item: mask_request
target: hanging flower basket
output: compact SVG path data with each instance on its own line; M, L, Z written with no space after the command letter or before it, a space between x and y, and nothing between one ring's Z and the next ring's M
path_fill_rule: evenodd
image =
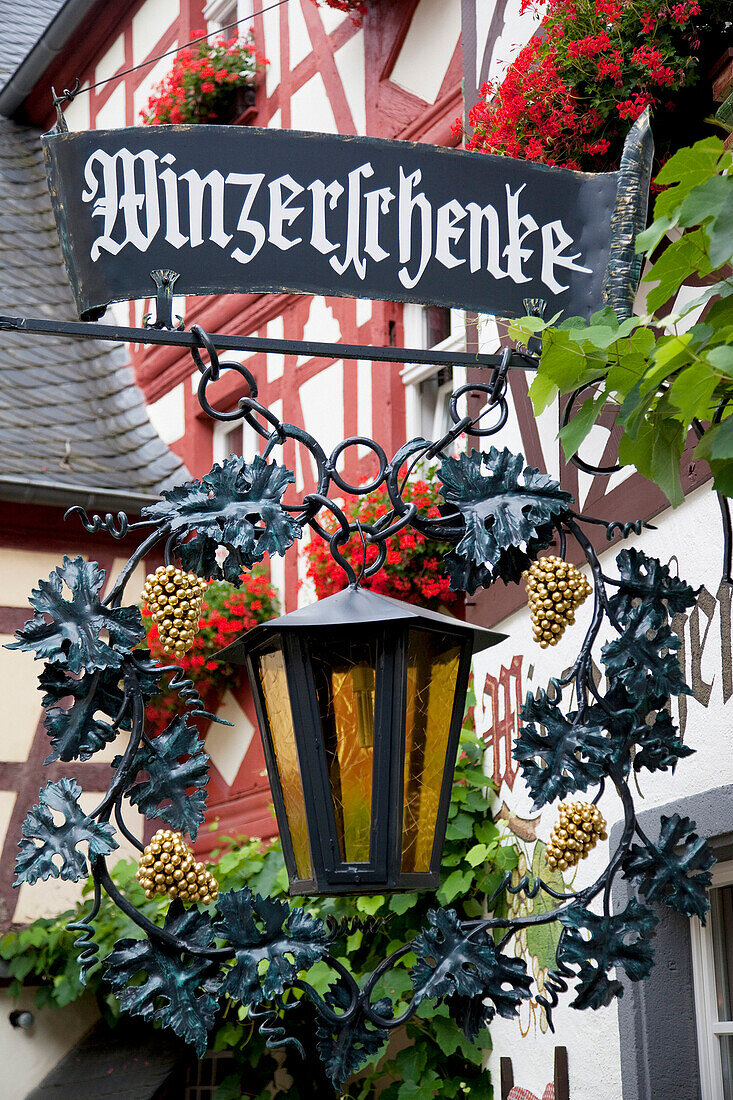
M240 37L209 39L201 41L182 51L176 58L170 72L157 87L141 117L144 124L225 123L237 120L254 105L256 77L269 62L256 51L251 30L247 35ZM192 40L199 38L205 31L193 31Z

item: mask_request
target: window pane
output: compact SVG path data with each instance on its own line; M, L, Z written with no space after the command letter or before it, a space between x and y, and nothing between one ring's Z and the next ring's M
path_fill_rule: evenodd
M331 647L327 642L312 645L312 662L324 736L326 760L341 860L348 862L367 863L370 859L373 763L376 642L353 644L343 642Z
M446 762L446 756L459 666L460 650L453 637L413 629L409 632L408 649L406 737L405 753L402 867L403 872L429 872L439 803Z
M715 966L717 1003L719 1021L733 1021L731 1011L733 1004L733 885L728 885L711 891L711 926Z
M298 876L305 879L312 877L312 866L309 846L303 787L296 746L292 714L282 651L278 648L258 656L259 674L283 797Z

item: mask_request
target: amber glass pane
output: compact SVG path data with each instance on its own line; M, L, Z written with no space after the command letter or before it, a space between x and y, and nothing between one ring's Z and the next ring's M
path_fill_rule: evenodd
M430 868L440 796L444 772L460 657L460 649L454 638L413 629L408 637L407 695L402 863L402 872L428 872Z
M304 794L296 747L292 714L282 651L278 649L259 655L259 674L283 797L298 877L305 879L312 878L312 867L309 843Z
M369 863L372 801L376 643L352 644L346 640L341 643L321 643L313 645L311 652L316 688L323 727L326 757L333 808L341 859L348 862Z

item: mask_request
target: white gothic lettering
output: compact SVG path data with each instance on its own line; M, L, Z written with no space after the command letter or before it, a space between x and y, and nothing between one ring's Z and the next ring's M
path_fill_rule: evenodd
M466 265L471 274L487 272L494 280L508 279L517 284L529 283L539 268L541 282L556 296L568 290L567 271L593 274L559 217L541 223L532 211L532 193L525 182L513 188L505 183L503 200L495 205L451 199L435 202L426 191L420 168L410 172L400 165L396 176L367 191L365 184L377 174L370 161L353 167L342 179L297 180L290 172L268 180L264 172L230 172L225 176L216 168L201 176L196 170L176 171L176 157L147 149L134 153L124 147L111 154L97 148L85 161L82 201L91 205L91 217L99 220L99 231L90 248L91 261L97 262L104 252L115 257L126 247L145 253L158 237L176 249L211 244L225 251L237 265L248 265L269 245L284 253L300 246L326 257L337 276L351 269L363 283L370 266L392 259L400 284L409 291L418 288L430 263L437 263L447 271Z

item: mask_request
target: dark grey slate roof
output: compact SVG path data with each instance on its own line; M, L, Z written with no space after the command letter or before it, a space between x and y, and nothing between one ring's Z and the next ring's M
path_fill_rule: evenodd
M31 499L40 503L103 500L127 506L185 479L188 474L179 459L163 444L150 423L123 346L3 331L0 335L0 499ZM61 257L47 187L38 131L0 119L0 313L76 320L71 291Z
M66 0L0 0L0 87L4 84L10 76L31 51L39 38Z

